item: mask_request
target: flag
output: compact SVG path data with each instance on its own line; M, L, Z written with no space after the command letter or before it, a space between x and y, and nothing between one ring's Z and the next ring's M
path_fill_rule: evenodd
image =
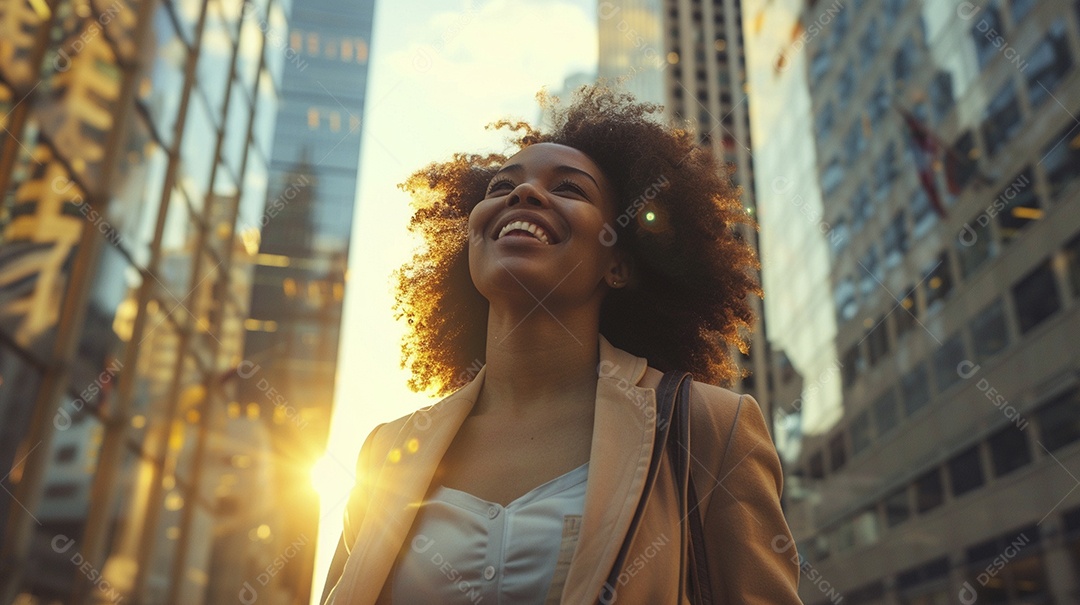
M955 147L946 144L921 121L911 113L896 105L908 130L909 137L918 166L920 181L935 211L944 219L947 215L938 186L937 169L939 165L943 168L945 189L954 196L959 194L970 178L963 175L974 173L977 184L990 185L995 180L981 171L976 161L966 154L958 151Z
M916 159L919 178L921 184L932 206L939 216L944 219L947 215L937 184L934 165L939 159L944 147L934 134L916 117L902 108L897 107L907 127L913 155Z

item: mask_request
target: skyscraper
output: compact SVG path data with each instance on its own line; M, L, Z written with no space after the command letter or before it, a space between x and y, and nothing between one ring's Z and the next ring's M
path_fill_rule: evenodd
M252 442L253 461L246 467L228 466L240 479L228 498L244 500L242 483L274 485L274 508L288 513L248 523L270 535L260 540L283 564L273 577L299 603L311 594L316 539L319 521L319 503L311 482L310 468L325 451L334 396L343 301L357 183L374 1L315 0L293 5L287 46L297 59L298 69L286 69L270 169L270 184L251 296L250 319L246 322L245 358L253 364L250 377L239 381L239 403L246 409L259 409L266 435ZM226 561L238 542L250 545L249 528L239 523L228 539L221 539L215 551ZM259 565L263 571L277 562L271 556Z
M1080 3L1001 1L956 4L891 0L883 3L786 1L748 2L746 23L764 279L776 388L774 426L786 467L785 504L804 571L800 592L806 603L1068 603L1076 600L1080 559L1080 381L1080 357L1072 342L1080 332L1080 139L1077 62Z
M663 118L693 129L701 145L708 146L719 159L733 168L732 181L741 188L743 206L752 217L756 211L744 59L741 0L676 0L662 3L658 1L630 2L600 2L598 6L600 51L598 75L633 93L638 100L660 103L666 107ZM758 324L753 331L749 354L741 354L739 365L749 373L735 387L754 396L767 414L771 406L768 375L768 346L760 303L755 299L753 303L758 316ZM757 233L745 228L739 232L756 247Z

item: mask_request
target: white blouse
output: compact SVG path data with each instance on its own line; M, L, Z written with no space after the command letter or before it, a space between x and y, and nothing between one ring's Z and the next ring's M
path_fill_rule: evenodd
M392 601L394 605L461 604L511 605L544 603L556 568L567 527L578 527L583 509L588 468L588 463L535 488L504 507L452 488L438 487L421 506L407 543L392 572Z

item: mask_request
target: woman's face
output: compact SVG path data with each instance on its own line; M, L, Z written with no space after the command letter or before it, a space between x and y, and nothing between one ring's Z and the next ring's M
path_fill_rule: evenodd
M469 219L469 267L474 284L489 301L518 300L531 305L541 302L548 308L580 305L591 300L601 300L612 277L625 275L616 248L604 244L600 236L605 224L614 224L615 195L614 188L596 164L583 152L567 146L541 142L527 147L509 159L490 182L485 198L474 207Z

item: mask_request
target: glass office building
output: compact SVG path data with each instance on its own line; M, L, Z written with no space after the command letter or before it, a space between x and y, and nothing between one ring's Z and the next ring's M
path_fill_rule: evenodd
M288 555L274 579L294 595L310 595L319 518L319 499L311 488L310 469L325 450L335 390L343 299L356 192L374 1L313 0L295 5L289 20L288 50L297 60L297 69L286 69L269 173L269 194L251 295L250 317L246 323L245 350L249 376L240 382L237 419L254 409L269 422L259 423L259 431L242 431L234 437L262 457L232 459L226 467L238 477L237 487L226 496L229 506L252 519L219 537L214 554L222 561L232 560L237 550L252 544L248 528L265 526L271 553ZM273 504L260 511L246 509L247 485L254 489L261 485L272 485Z
M113 602L194 603L253 598L306 603L311 582L299 570L313 558L313 545L283 529L283 522L309 513L270 504L280 463L275 427L295 420L288 409L244 395L261 380L258 358L247 354L253 329L267 324L256 292L265 267L283 264L271 242L303 241L333 260L314 270L338 277L326 294L339 302L344 270L341 241L348 239L358 151L358 133L357 84L362 89L372 8L350 6L344 17L278 0L166 0L162 2L36 0L0 6L0 341L0 603ZM301 151L271 151L317 120L305 109L297 126L296 103L314 107L329 130ZM347 107L337 114L326 100L296 101L289 91L297 73L304 73ZM309 213L287 189L289 178L334 199ZM299 42L287 22L290 14L313 21ZM311 223L278 224L289 213L307 212Z
M746 3L746 31L763 266L774 373L774 429L785 464L785 506L804 571L800 592L805 603L1073 603L1080 586L1080 372L1080 196L1080 3L1019 0L969 3L757 0Z

